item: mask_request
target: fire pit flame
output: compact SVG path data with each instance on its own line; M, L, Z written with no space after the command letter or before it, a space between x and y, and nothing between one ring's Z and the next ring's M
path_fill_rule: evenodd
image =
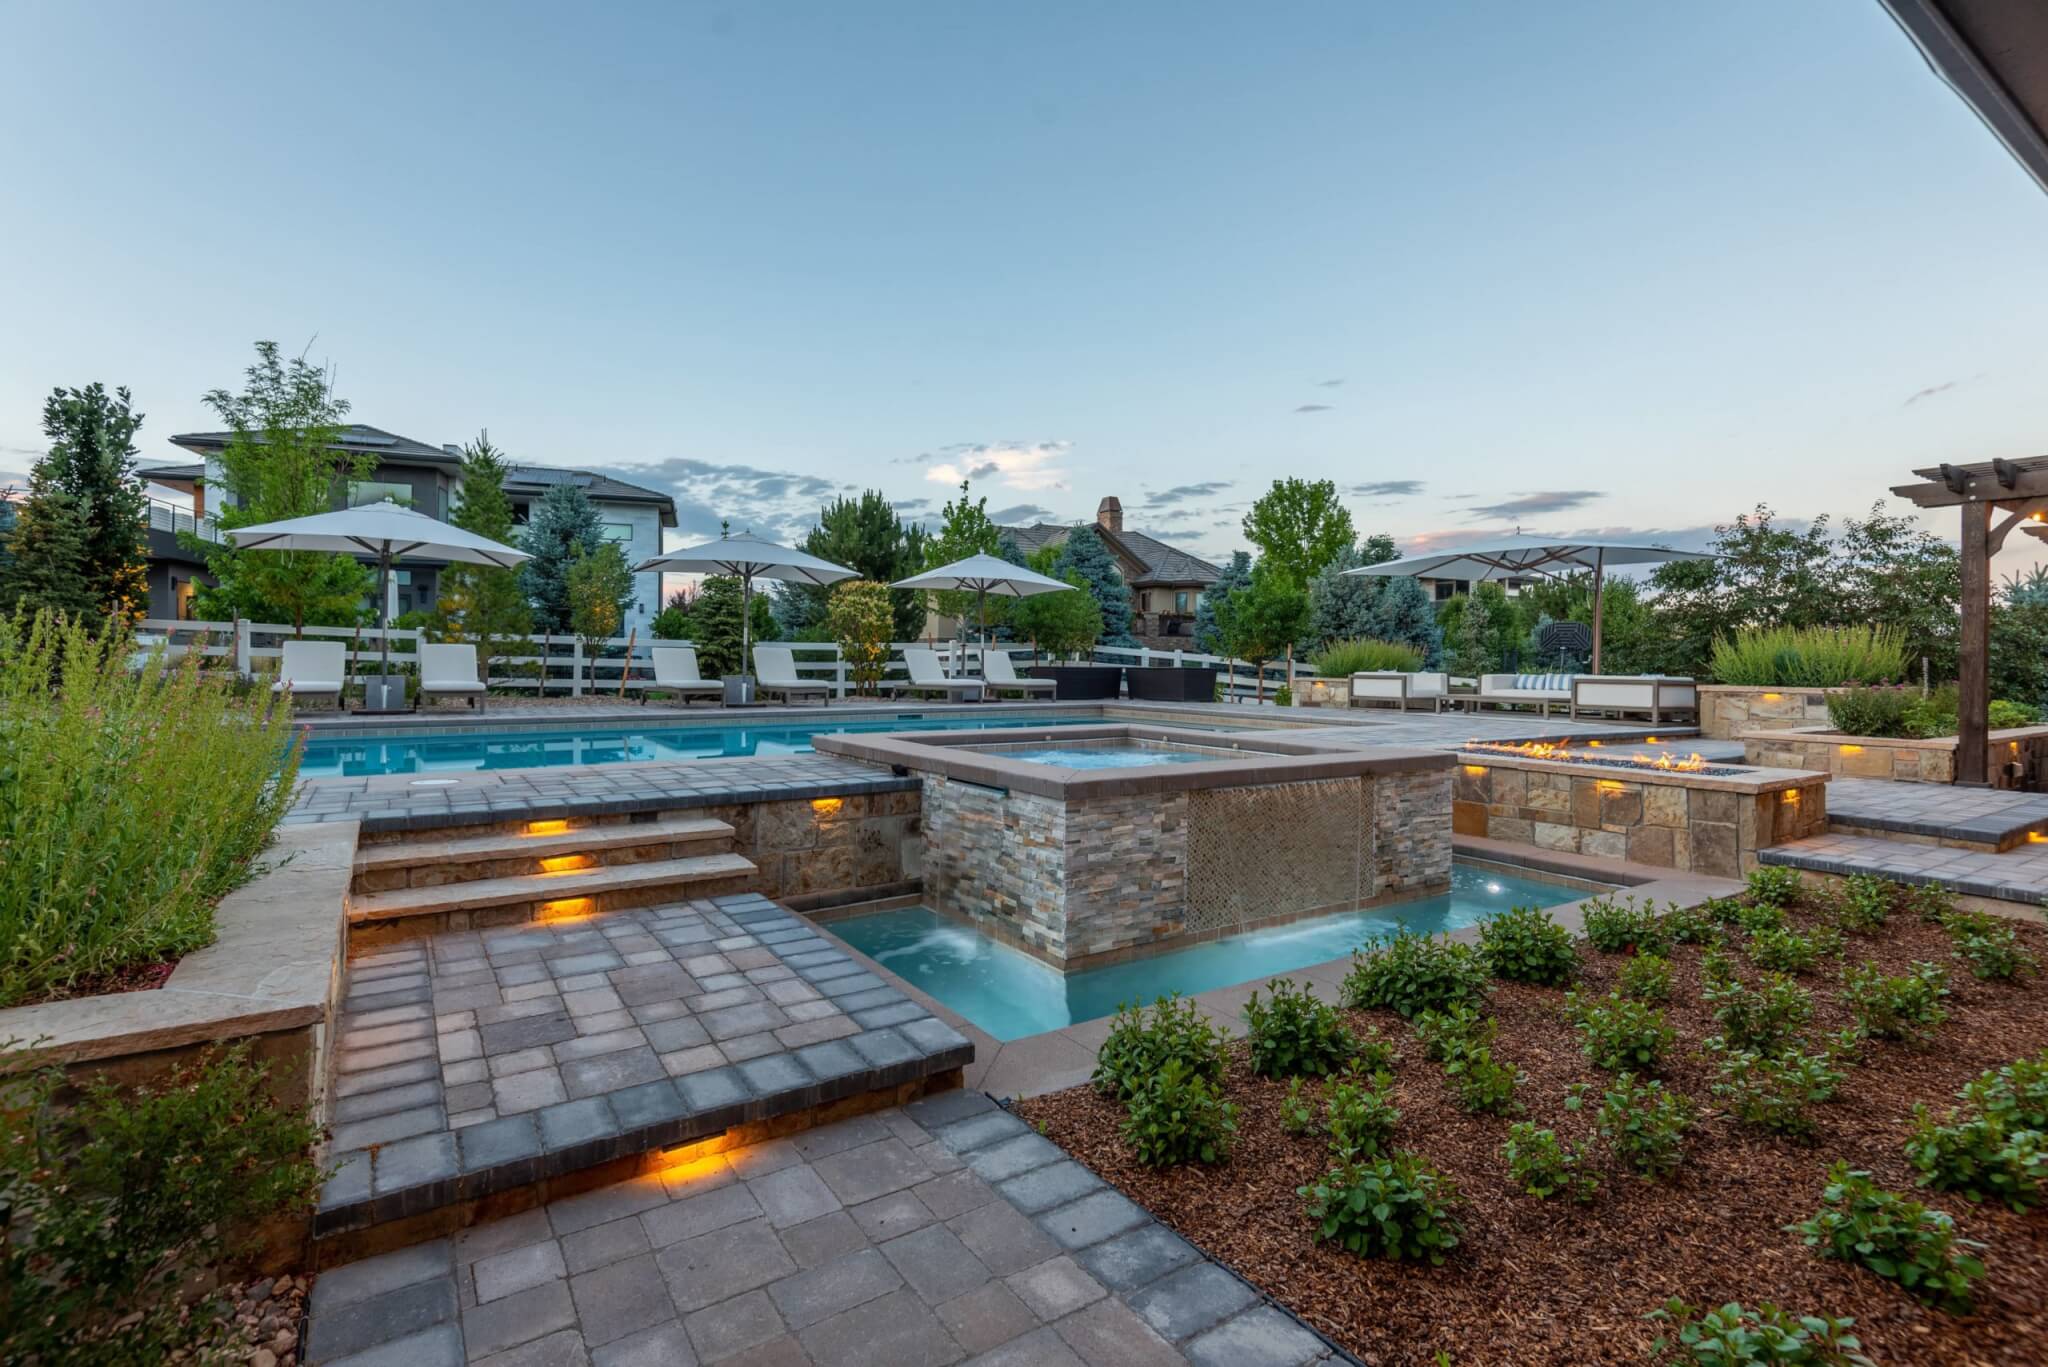
M1682 759L1669 754L1652 755L1641 752L1626 756L1604 752L1600 755L1574 754L1567 745L1547 742L1487 742L1474 739L1466 742L1466 751L1511 755L1522 758L1579 763L1594 763L1619 767L1634 766L1672 772L1695 772L1705 770L1709 764L1700 753L1694 752Z

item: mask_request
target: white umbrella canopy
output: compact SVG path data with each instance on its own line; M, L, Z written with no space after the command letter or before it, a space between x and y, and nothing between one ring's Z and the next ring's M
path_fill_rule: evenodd
M440 521L387 499L374 504L238 528L222 532L238 549L332 553L375 558L379 567L379 616L383 629L382 669L389 674L389 571L396 561L409 557L512 568L531 558L527 553Z
M982 648L986 649L985 597L991 595L1021 598L1054 591L1072 591L1074 586L986 553L980 553L893 583L891 588L930 591L967 591L976 593Z
M822 586L858 576L857 572L801 551L748 535L730 536L645 560L634 566L635 572L669 572L707 574L741 578L743 589L743 637L741 669L743 676L750 668L751 584L756 577Z
M1551 539L1519 535L1498 541L1445 549L1345 571L1347 575L1382 577L1426 577L1459 580L1485 580L1496 576L1533 575L1556 577L1578 570L1593 571L1592 671L1600 670L1602 601L1607 567L1711 559L1713 555L1648 544L1565 538Z

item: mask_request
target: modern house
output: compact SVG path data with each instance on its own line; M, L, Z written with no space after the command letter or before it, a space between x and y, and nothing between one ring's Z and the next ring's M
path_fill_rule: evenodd
M1160 649L1194 649L1193 622L1201 594L1222 577L1220 568L1152 536L1125 528L1120 500L1114 495L1101 499L1092 529L1102 538L1131 592L1134 614L1132 633L1142 644ZM1042 524L1002 528L1028 556L1043 547L1062 545L1074 529L1072 525Z
M191 496L191 509L154 501L150 505L150 617L190 617L194 587L210 582L202 557L180 545L178 532L194 533L203 540L218 540L219 533L211 516L221 495L208 490L220 480L219 458L232 436L229 432L175 434L172 443L200 457L198 463L141 469L145 479ZM336 449L375 457L373 473L336 498L336 508L392 499L445 521L459 504L461 448L453 444L434 446L359 423L344 428ZM619 543L630 563L660 554L662 529L678 525L671 495L586 470L522 464L513 466L505 486L516 524L524 524L533 504L553 485L566 482L581 484L599 513L606 538ZM438 598L440 565L420 561L393 571L394 616L431 609ZM640 593L620 630L646 633L659 605L659 574L636 575Z

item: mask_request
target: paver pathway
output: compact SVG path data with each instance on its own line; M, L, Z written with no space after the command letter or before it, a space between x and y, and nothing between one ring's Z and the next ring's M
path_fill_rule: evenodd
M2048 822L2048 794L1836 776L1828 784L1827 803L1831 823L1989 844Z
M2026 845L2001 853L1902 842L1871 836L1828 834L1759 850L1759 862L1841 875L1867 873L1910 884L1936 883L1960 894L2048 907L2048 845Z
M322 1274L313 1288L306 1360L321 1367L582 1367L691 1367L697 1363L753 1367L934 1367L954 1363L1105 1367L1190 1363L1221 1367L1282 1367L1350 1360L978 1092L960 1091L690 1163Z

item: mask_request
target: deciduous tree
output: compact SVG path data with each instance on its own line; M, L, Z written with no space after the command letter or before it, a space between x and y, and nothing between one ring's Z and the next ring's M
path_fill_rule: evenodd
M625 614L634 604L634 583L632 572L619 545L602 541L594 551L578 545L573 552L566 576L571 628L582 641L583 652L589 662L591 687L596 683L595 665L608 639L619 635Z
M1335 484L1331 479L1311 482L1292 477L1275 480L1270 490L1253 504L1241 523L1244 535L1260 552L1261 559L1299 585L1307 586L1337 556L1353 544L1355 533L1351 515L1342 503Z
M1217 608L1217 621L1228 655L1249 661L1257 672L1256 695L1263 700L1263 664L1289 654L1308 623L1308 600L1300 584L1280 568L1261 562L1254 570L1249 585L1230 594Z
M828 627L840 650L858 693L865 696L876 692L888 661L895 623L890 591L884 583L860 579L843 581L831 587L827 618Z
M1103 627L1103 614L1086 581L1077 572L1059 573L1059 548L1045 546L1028 559L1028 568L1071 584L1076 592L1049 591L1016 601L1011 607L1009 625L1016 637L1030 641L1034 649L1062 657L1092 648L1099 641Z

